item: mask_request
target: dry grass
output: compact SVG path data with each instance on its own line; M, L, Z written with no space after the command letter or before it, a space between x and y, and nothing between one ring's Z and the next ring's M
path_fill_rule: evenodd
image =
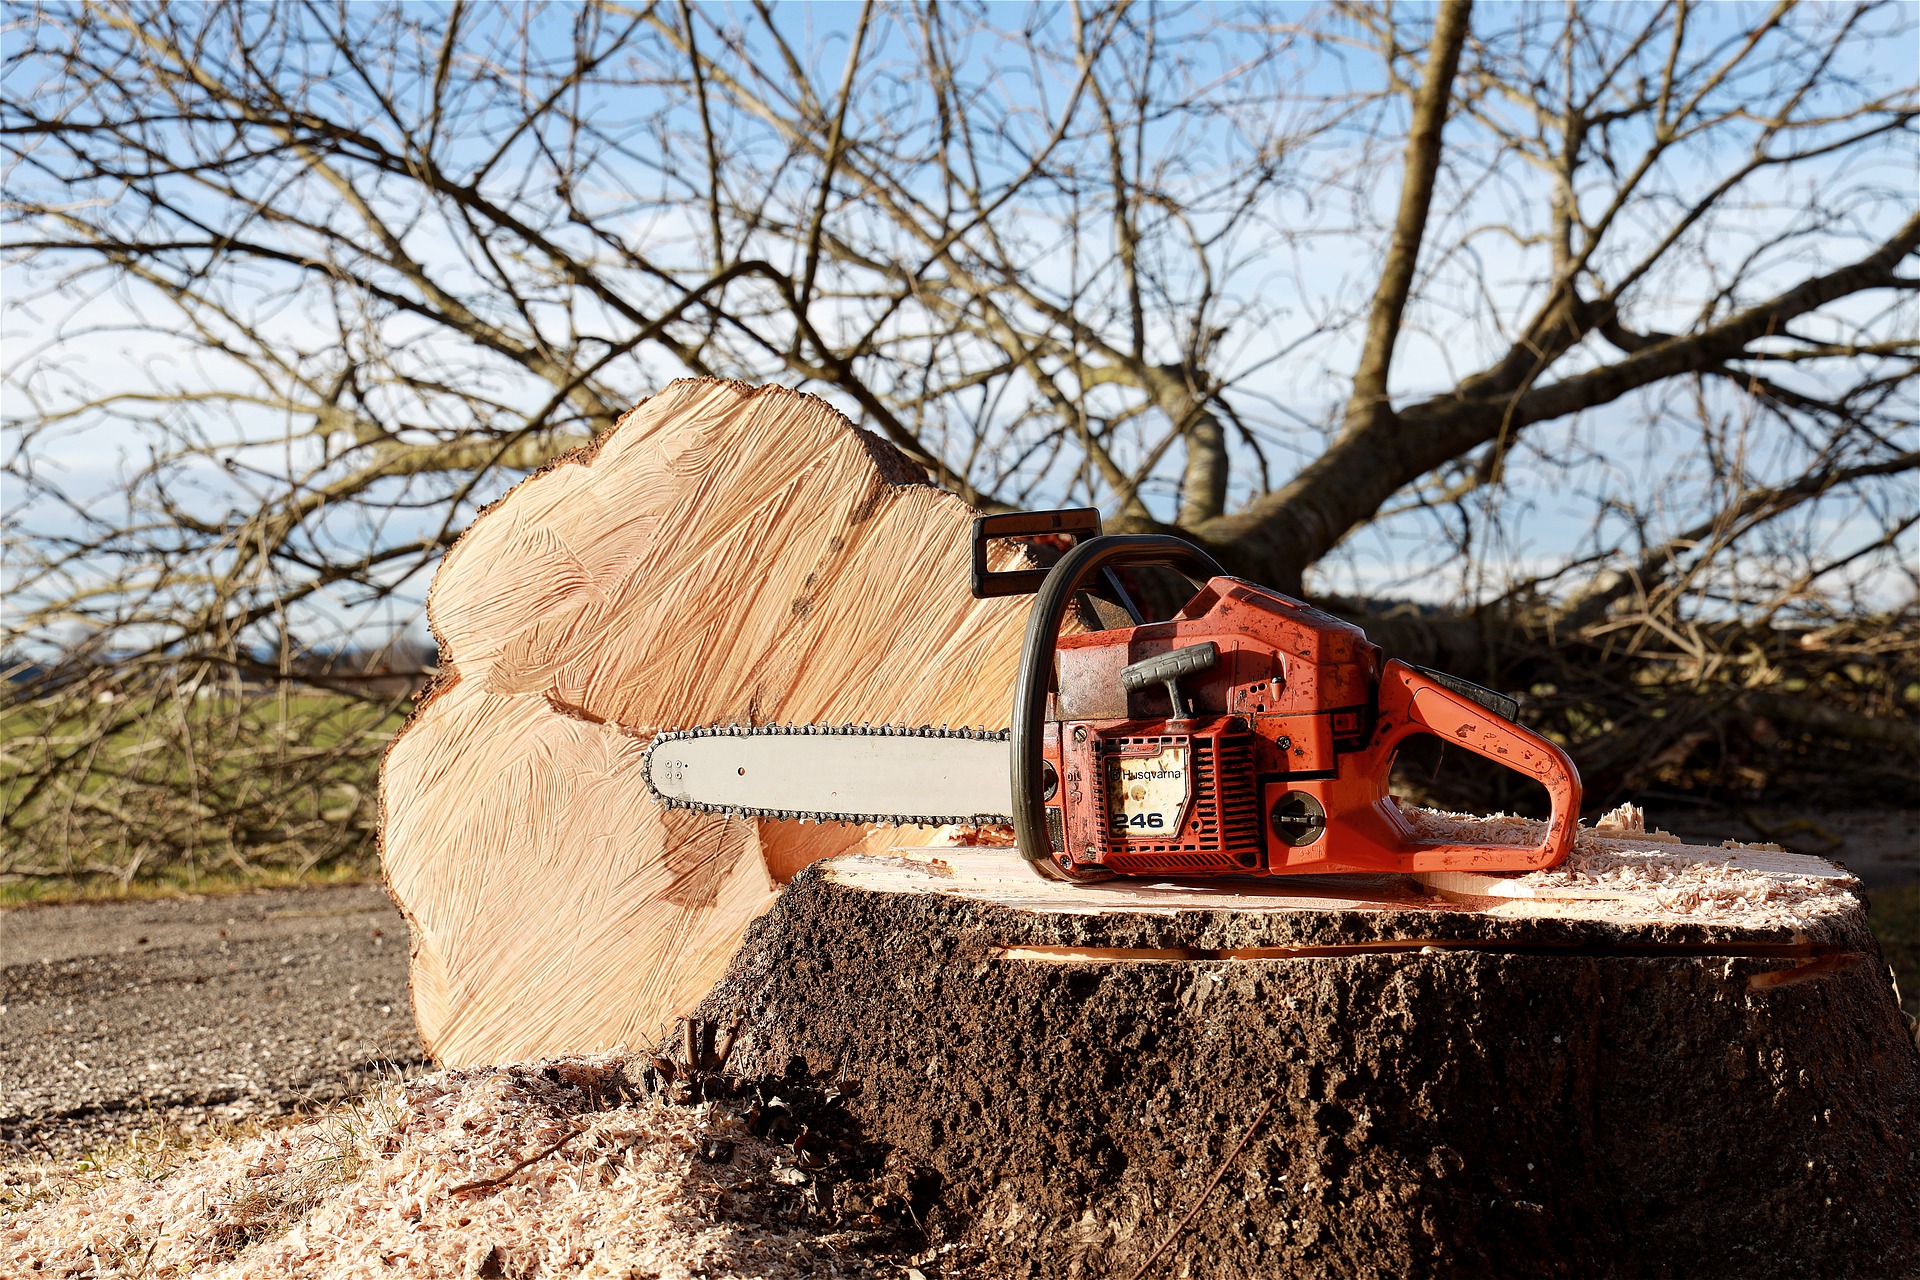
M202 882L284 883L313 873L349 876L370 871L377 823L376 774L379 755L410 705L405 692L352 696L308 688L293 679L275 686L246 683L215 661L187 665L157 654L9 685L0 719L0 890L12 902L35 900L45 891L64 898L112 896L144 882L196 892Z
M163 867L146 876L124 881L115 877L40 878L8 881L0 877L0 908L114 902L233 896L263 890L353 886L377 878L371 868L354 861L309 869L261 867L242 872L223 867L200 873L178 866Z

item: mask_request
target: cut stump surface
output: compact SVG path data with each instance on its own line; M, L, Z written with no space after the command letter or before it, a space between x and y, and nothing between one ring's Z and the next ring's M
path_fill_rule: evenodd
M804 871L760 921L699 1015L743 1028L731 1066L749 1076L797 1070L856 1081L853 1105L870 1134L935 1172L945 1187L937 1233L997 1274L1130 1276L1221 1175L1155 1274L1170 1276L1914 1276L1920 1250L1920 1064L1850 883L1818 859L1745 873L1793 890L1720 900L1658 891L1738 852L1668 845L1665 863L1639 865L1640 891L1602 899L1442 894L1402 878L1068 887L1038 880L1008 851L953 849L840 859ZM1636 854L1630 841L1589 844L1564 877L1626 883L1609 861Z

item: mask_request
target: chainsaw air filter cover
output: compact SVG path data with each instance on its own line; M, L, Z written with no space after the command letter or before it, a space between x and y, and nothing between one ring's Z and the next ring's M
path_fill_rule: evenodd
M1254 774L1254 736L1242 717L1214 716L1172 727L1163 722L1127 723L1090 732L1082 743L1068 742L1069 776L1080 775L1088 803L1072 805L1069 830L1083 856L1090 846L1099 865L1129 875L1178 870L1187 874L1243 874L1261 867L1265 845L1256 789L1244 783Z

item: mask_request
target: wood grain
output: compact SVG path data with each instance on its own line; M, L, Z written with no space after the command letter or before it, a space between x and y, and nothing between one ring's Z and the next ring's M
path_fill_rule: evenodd
M801 866L853 848L922 843L932 832L771 824L663 811L649 800L639 766L650 735L664 727L717 723L852 722L1005 726L1026 602L972 599L967 585L971 508L922 483L899 456L818 399L783 389L707 380L674 383L586 449L529 478L480 516L447 556L430 590L429 617L441 646L443 680L392 745L383 769L383 865L390 890L412 924L414 1009L427 1050L445 1064L503 1061L646 1042L705 993L750 922Z

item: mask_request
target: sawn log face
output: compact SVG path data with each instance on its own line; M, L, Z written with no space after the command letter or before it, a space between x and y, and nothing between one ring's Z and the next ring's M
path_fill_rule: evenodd
M800 1069L859 1082L853 1105L869 1133L944 1180L936 1236L960 1242L994 1274L1127 1276L1171 1230L1268 1101L1274 1105L1155 1274L1196 1276L1905 1276L1920 1273L1920 1059L1898 1015L1885 969L1859 915L1831 925L1810 958L1763 954L1780 936L1549 922L1491 921L1446 902L1300 910L995 904L956 894L940 875L858 858L809 868L759 921L699 1015L744 1027L731 1067L751 1076ZM1115 949L1306 947L1425 938L1440 946L1279 959L1128 960ZM1050 949L1089 948L1083 960Z
M931 830L766 824L663 809L649 797L641 765L650 736L672 726L819 722L1004 727L1025 616L1024 600L973 600L968 588L973 510L958 498L914 481L918 471L820 400L783 389L706 380L675 382L589 446L528 478L474 521L435 574L428 611L441 648L441 680L393 743L382 769L382 865L388 886L412 927L412 998L423 1045L442 1064L492 1063L644 1043L706 993L750 920L799 866L867 844L921 844ZM994 567L1009 568L1023 553L1006 547Z

